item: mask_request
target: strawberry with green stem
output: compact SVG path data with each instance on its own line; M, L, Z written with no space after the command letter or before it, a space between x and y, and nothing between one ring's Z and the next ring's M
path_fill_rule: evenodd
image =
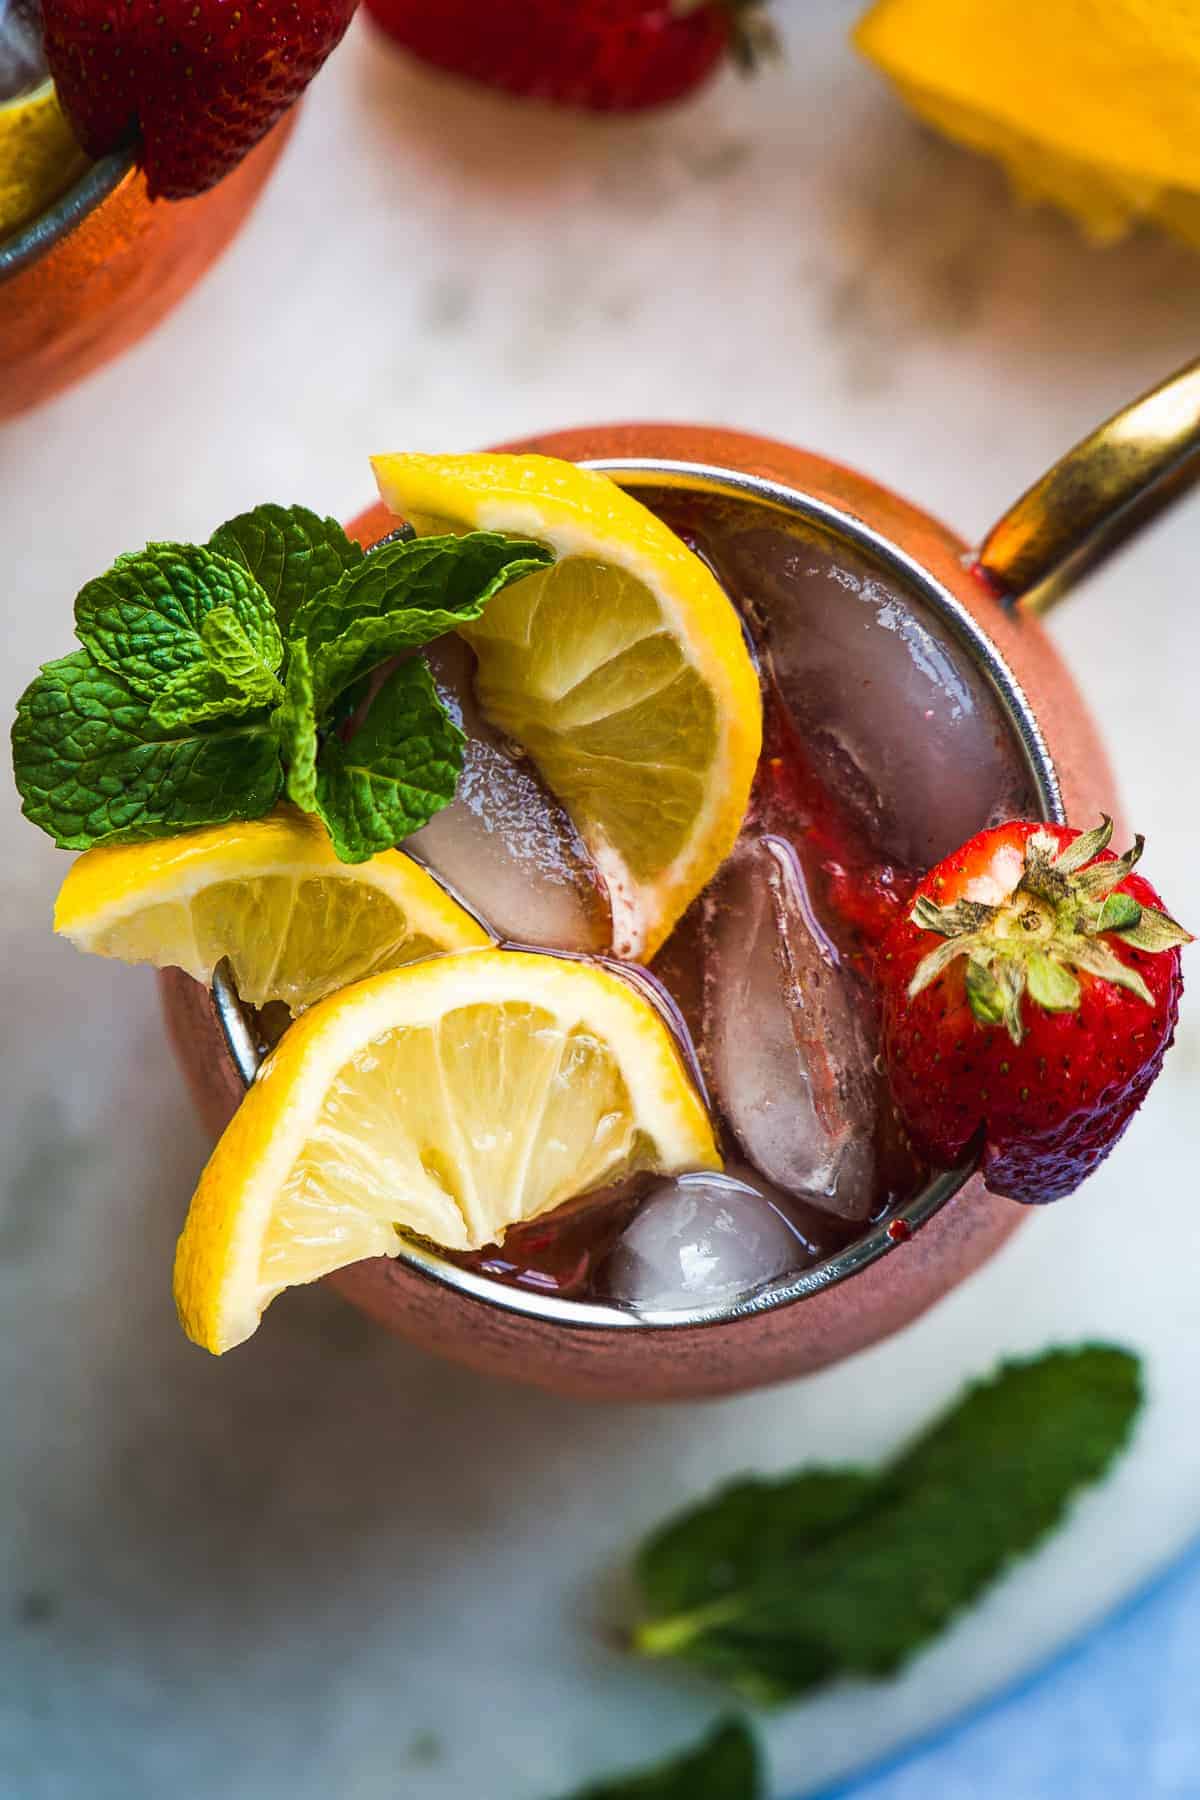
M775 47L762 0L507 0L503 6L482 0L367 0L367 10L387 35L416 56L451 73L528 98L595 111L633 111L674 103L702 85L727 58L744 68Z
M938 1166L956 1166L979 1144L985 1182L992 1191L1026 1202L1049 1201L1071 1193L1108 1154L1146 1095L1173 1039L1182 985L1180 947L1192 939L1163 909L1158 895L1134 869L1144 846L1141 838L1120 858L1107 849L1113 824L1108 819L1089 833L1052 825L1015 821L980 833L924 877L911 907L883 942L878 964L884 1004L884 1051L893 1098L905 1128L919 1152Z

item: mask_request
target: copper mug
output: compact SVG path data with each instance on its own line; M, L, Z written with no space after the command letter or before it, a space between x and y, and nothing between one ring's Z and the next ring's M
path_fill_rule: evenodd
M1036 614L1100 556L1200 469L1200 368L1198 363L1118 415L1073 450L1012 508L975 552L941 523L865 477L819 456L758 437L706 427L643 424L558 432L503 447L590 462L632 490L682 487L790 515L856 548L940 619L985 675L1018 744L1044 817L1088 821L1117 808L1114 782L1098 731ZM899 1215L909 1231L879 1224L827 1261L780 1279L734 1306L638 1317L610 1305L517 1289L444 1260L433 1249L414 1244L399 1257L365 1260L327 1277L345 1297L401 1337L467 1365L573 1396L622 1400L690 1398L728 1393L815 1371L887 1337L914 1319L993 1255L1027 1215L1024 1208L989 1193L967 1167L936 1177ZM168 1027L201 1115L214 1136L228 1123L254 1073L257 1053L231 990L209 991L175 970L160 977ZM377 505L356 521L351 533L368 545L395 527L393 516Z
M98 368L149 332L192 288L229 243L255 203L282 150L293 124L289 113L226 179L202 195L181 202L152 201L128 151L97 160L67 191L0 244L0 420L16 416Z

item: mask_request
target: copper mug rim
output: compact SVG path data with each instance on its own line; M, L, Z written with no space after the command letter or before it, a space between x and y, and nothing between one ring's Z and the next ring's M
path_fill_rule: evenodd
M746 500L817 526L825 535L847 541L896 579L949 631L987 681L1024 761L1042 819L1066 823L1059 780L1044 734L1027 695L1001 651L952 592L914 558L863 518L783 483L720 465L647 458L586 460L581 466L609 475L626 489L669 488ZM977 1155L952 1170L937 1172L912 1199L836 1253L800 1271L775 1278L736 1300L669 1309L630 1308L601 1300L578 1300L505 1283L450 1262L433 1247L412 1240L396 1252L396 1259L443 1286L506 1312L567 1328L655 1331L728 1323L796 1304L862 1272L897 1247L889 1228L898 1218L913 1234L937 1214L977 1171ZM225 970L218 968L213 983L214 1010L231 1059L247 1087L255 1078L262 1058L236 992Z
M120 185L134 168L134 150L127 148L109 154L93 162L79 178L34 218L0 241L0 282L17 275L49 252L95 211Z

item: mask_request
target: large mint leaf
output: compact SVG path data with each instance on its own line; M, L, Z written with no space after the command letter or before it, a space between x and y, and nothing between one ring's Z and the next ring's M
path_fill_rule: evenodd
M254 659L273 674L283 659L283 643L269 598L242 564L194 545L150 543L144 551L120 557L107 573L86 584L75 601L76 634L98 663L119 676L132 690L150 700L160 697L174 678L214 661L202 634L206 618L216 609L232 616L244 634Z
M342 690L387 658L426 643L478 617L489 600L506 585L550 564L553 553L534 543L508 539L497 533L478 532L466 535L424 538L383 545L293 617L291 639L303 638L311 653L316 713L320 720Z
M363 552L334 519L320 517L304 507L265 504L228 521L212 533L209 548L242 564L256 579L271 601L280 625L285 634L295 613L318 593L336 582L342 574L363 561Z
M1005 1365L990 1380L977 1384L900 1457L878 1473L875 1500L837 1529L781 1539L766 1561L750 1558L744 1580L712 1599L645 1621L633 1641L646 1654L677 1658L723 1680L757 1703L778 1702L842 1677L891 1674L940 1632L1017 1558L1030 1552L1060 1522L1078 1491L1102 1478L1127 1442L1142 1398L1138 1358L1117 1347L1091 1344Z
M423 659L401 663L375 697L365 721L348 745L333 736L324 743L317 769L317 804L340 860L355 863L398 844L452 800L463 760L464 736L443 708Z
M167 731L152 720L146 701L82 649L45 667L21 698L12 735L14 770L25 814L65 848L76 849L179 833L204 825L260 816L274 804L282 785L277 731L265 716L250 717L221 729Z
M311 813L318 809L316 772L319 742L313 702L312 678L307 646L299 639L290 648L285 696L276 716L281 738L281 749L287 767L286 792L289 799L302 810Z
M765 1782L760 1755L749 1727L741 1720L728 1720L696 1748L650 1769L593 1784L572 1796L570 1800L765 1800Z
M655 1532L639 1550L634 1576L649 1616L661 1617L690 1612L748 1584L792 1552L805 1550L865 1513L880 1496L883 1485L873 1471L851 1468L809 1469L783 1478L747 1477L732 1483Z
M218 607L204 617L200 636L209 660L181 670L150 705L155 722L169 728L202 723L270 706L280 701L284 690L278 678L257 653L236 615L228 607Z

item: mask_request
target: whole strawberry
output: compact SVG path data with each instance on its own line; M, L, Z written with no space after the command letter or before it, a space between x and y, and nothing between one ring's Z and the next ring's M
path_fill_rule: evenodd
M985 1183L992 1191L1029 1203L1054 1200L1072 1192L1111 1150L1147 1093L1172 1042L1182 987L1180 947L1192 938L1164 912L1157 893L1133 870L1144 840L1119 859L1107 849L1113 826L1108 818L1088 832L1017 821L981 833L925 876L909 912L884 939L878 964L884 999L884 1053L896 1108L916 1148L936 1165L952 1168L979 1146Z
M95 158L135 142L151 196L180 200L209 188L230 171L298 98L346 30L357 0L43 0L46 53L61 101L84 149Z
M640 110L676 101L703 83L728 54L745 67L773 43L759 0L506 0L503 5L482 0L367 0L367 9L388 34L421 59L456 74L527 97L592 110Z

